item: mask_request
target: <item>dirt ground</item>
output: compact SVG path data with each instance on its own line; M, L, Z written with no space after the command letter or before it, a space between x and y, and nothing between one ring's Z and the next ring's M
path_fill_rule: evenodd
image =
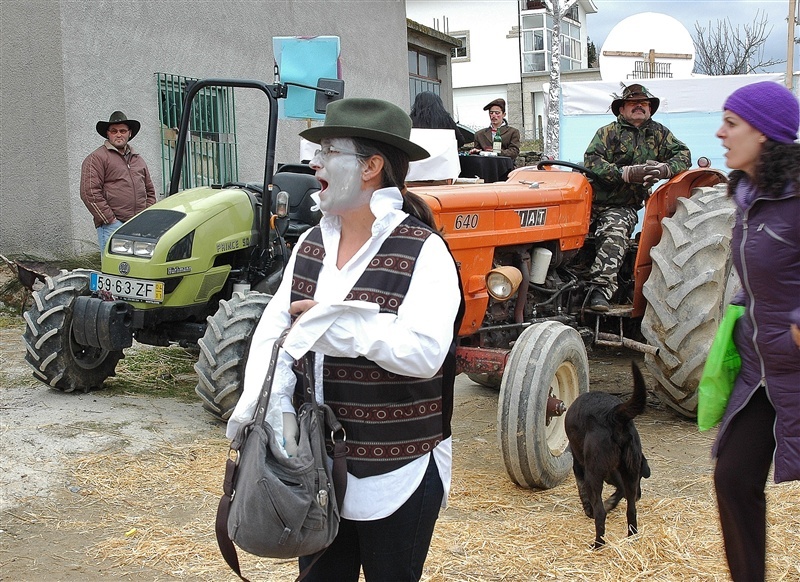
M25 363L20 326L0 329L0 492L0 579L12 581L189 580L236 580L217 553L213 525L227 449L223 428L195 402L130 394L64 394L34 382ZM640 534L626 539L624 509L611 512L607 525L609 545L599 553L590 551L594 525L582 513L572 477L549 491L531 491L514 486L505 473L496 439L496 391L478 386L462 376L458 380L454 421L454 476L449 508L441 514L423 580L727 580L712 492L710 450L713 433L698 433L695 426L664 409L651 393L647 412L636 420L654 476L643 483L639 514ZM800 520L797 503L800 487L770 487L770 580L800 580ZM621 394L630 392L630 359L641 360L640 355L606 349L591 354L591 389ZM243 571L253 580L292 580L295 573L295 562L262 559L241 555Z

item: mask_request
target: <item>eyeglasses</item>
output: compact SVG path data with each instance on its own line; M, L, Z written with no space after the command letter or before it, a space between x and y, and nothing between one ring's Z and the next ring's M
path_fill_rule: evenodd
M315 151L314 154L314 158L319 157L324 160L328 158L332 154L337 154L352 155L363 158L365 155L358 152L340 149L329 145Z
M115 129L117 128L112 128L108 130L108 133L115 134L119 133L122 134L128 133L130 131L129 128Z
M645 105L649 107L651 103L649 100L628 100L627 99L626 104L633 105L638 104Z

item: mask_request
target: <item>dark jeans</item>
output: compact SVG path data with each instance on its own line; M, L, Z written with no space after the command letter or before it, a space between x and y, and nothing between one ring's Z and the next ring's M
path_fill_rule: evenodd
M418 581L421 577L444 493L437 467L432 454L425 475L419 487L401 507L391 515L382 519L371 521L342 520L337 536L332 544L310 570L303 582L357 582L362 566L366 580L376 582ZM301 557L298 563L301 571L312 561L309 557Z
M732 578L735 582L757 582L765 580L766 542L766 508L765 487L775 448L773 428L776 414L766 395L765 388L760 387L742 411L738 413L729 426L724 444L719 450L714 475L715 486L726 555Z

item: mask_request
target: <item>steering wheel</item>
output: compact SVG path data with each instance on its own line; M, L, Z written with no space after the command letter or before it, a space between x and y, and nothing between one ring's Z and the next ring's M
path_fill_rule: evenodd
M603 183L603 179L599 176L584 166L565 161L557 160L541 160L536 165L537 170L541 170L548 166L560 166L567 167L584 175L590 181L599 183Z

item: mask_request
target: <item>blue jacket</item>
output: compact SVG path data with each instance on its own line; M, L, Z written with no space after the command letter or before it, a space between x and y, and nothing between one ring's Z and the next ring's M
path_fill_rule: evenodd
M774 461L774 478L776 483L800 479L800 350L791 337L790 323L800 326L800 195L788 188L780 197L769 197L755 190L747 177L741 177L734 193L737 209L732 241L733 260L743 287L733 302L745 305L746 312L737 322L734 334L734 340L742 360L742 367L733 389L713 451L715 456L733 417L742 409L762 382L766 385L768 397L776 411L774 431L776 446Z

